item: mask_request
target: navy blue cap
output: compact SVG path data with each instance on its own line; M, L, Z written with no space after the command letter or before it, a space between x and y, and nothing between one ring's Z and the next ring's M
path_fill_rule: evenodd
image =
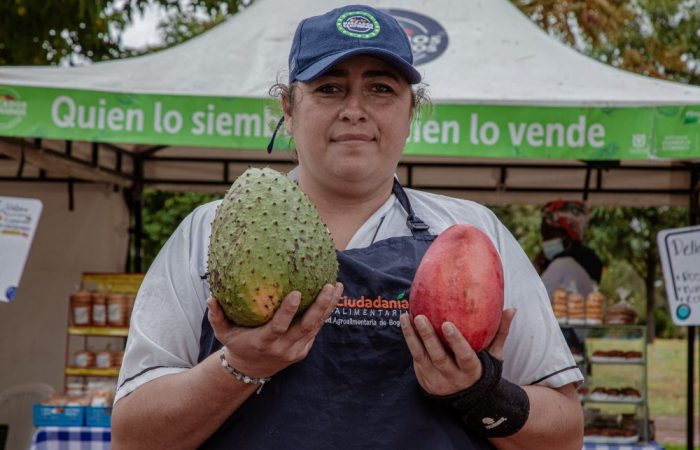
M410 84L420 83L421 75L413 66L413 56L408 38L398 21L388 13L363 5L348 5L331 11L323 15L310 17L300 22L295 33L289 57L289 83L296 81L309 82L320 76L334 65L351 56L360 54L378 57L390 64L402 73Z

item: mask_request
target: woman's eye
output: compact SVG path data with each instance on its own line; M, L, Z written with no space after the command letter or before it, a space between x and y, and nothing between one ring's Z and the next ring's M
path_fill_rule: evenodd
M380 93L390 93L394 91L389 85L383 84L377 84L373 85L373 91Z
M331 94L339 92L339 88L337 86L333 85L322 85L317 88L318 92L326 94Z

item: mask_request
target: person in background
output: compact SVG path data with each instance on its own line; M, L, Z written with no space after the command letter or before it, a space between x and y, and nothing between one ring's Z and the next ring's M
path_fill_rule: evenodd
M547 290L550 299L552 299L555 290L559 288L580 294L584 299L600 285L603 265L601 260L593 249L583 244L582 240L588 226L589 218L587 206L584 202L572 200L556 200L547 203L541 209L541 224L542 250L535 259L535 265ZM568 327L562 327L562 332L568 345L573 352L581 355L585 354L585 330L579 327Z
M293 137L299 164L291 177L314 204L332 236L340 268L337 283L325 285L305 314L293 319L301 298L298 291L289 292L269 323L255 328L239 327L227 320L206 283L208 241L218 202L198 206L175 231L147 272L134 307L112 418L113 449L125 449L346 449L419 450L464 449L582 449L583 415L576 388L583 378L557 326L542 282L519 244L490 210L477 203L403 188L395 175L419 101L421 74L415 69L409 39L397 20L385 11L352 4L301 21L291 43L288 84L278 84L287 132ZM500 255L504 269L505 305L499 330L489 348L476 353L451 322L439 324L448 341L444 345L426 316L409 317L410 287L419 262L435 237L455 223L469 223L487 233ZM378 309L354 305L354 299L406 299Z
M568 290L572 285L584 298L600 285L602 273L603 263L594 250L583 244L582 240L588 226L589 219L587 206L584 202L572 200L556 200L547 203L541 209L541 224L542 250L535 259L535 266L540 274L548 293L551 298L555 289L560 287Z

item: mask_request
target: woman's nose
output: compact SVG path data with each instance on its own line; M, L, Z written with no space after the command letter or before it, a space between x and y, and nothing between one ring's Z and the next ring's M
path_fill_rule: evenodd
M358 92L350 92L345 98L340 115L341 120L349 121L352 123L363 121L367 119L367 114L365 100L362 94Z

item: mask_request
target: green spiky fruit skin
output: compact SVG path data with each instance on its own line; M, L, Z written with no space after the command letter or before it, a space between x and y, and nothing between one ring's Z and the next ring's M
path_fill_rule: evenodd
M286 176L269 168L249 168L233 183L218 208L212 226L208 254L208 279L213 297L217 299L227 317L237 325L251 327L263 325L270 320L286 295L295 289L301 292L301 301L296 315L303 313L313 302L323 286L336 281L338 270L335 248L328 229L319 216L315 207L297 185Z

